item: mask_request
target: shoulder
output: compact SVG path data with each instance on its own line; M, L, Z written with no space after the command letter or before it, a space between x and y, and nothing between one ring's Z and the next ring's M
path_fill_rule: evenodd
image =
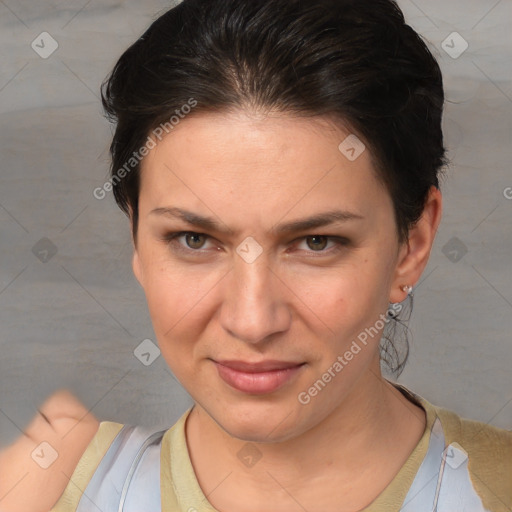
M0 511L5 512L29 511L34 512L48 512L58 500L68 484L69 480L85 450L98 431L100 423L86 408L80 401L67 391L60 391L55 393L45 401L39 409L37 414L19 439L0 453Z
M444 437L444 446L447 465L444 472L453 475L457 474L457 480L470 497L473 491L478 495L485 510L496 512L510 512L512 508L512 431L502 429L477 421L463 418L453 411L432 404L424 398L400 384L393 384L414 403L423 407L427 415L427 427L432 430L439 420ZM448 494L453 491L454 487L450 485L444 487ZM472 504L467 510L481 510ZM447 460L456 455L458 456L451 463ZM472 488L472 492L466 487L466 483ZM456 450L447 451L450 446ZM439 494L443 494L443 486Z
M485 457L512 463L512 431L503 429L481 422L461 417L455 412L439 406L434 405L421 396L413 392L401 384L393 383L393 385L415 404L421 406L427 413L427 424L433 424L435 418L438 417L442 425L447 444L456 442L465 447L466 452L470 453L478 458Z
M481 422L463 418L451 411L440 407L434 407L435 411L441 422L446 440L446 445L457 443L467 453L468 461L468 468L474 487L487 505L490 510L500 510L504 503L509 511L512 506L512 431L499 428Z
M481 422L461 417L454 412L443 408L434 406L435 411L440 419L447 438L447 443L456 442L466 447L467 452L478 458L484 456L488 459L491 458L495 461L503 460L505 462L512 464L512 431L503 429Z

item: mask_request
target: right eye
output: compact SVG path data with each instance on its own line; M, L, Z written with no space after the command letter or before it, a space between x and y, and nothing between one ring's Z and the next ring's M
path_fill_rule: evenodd
M180 231L182 232L169 233L164 236L164 240L174 249L180 252L191 253L203 252L208 249L203 249L205 245L210 238L207 234L187 231Z

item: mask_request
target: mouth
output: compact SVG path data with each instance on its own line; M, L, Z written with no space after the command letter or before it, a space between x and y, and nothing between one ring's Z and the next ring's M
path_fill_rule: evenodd
M250 394L267 394L275 391L283 386L298 374L306 363L301 363L270 360L255 363L251 363L243 361L225 360L219 361L212 360L216 367L219 375L223 381L233 388L239 391Z

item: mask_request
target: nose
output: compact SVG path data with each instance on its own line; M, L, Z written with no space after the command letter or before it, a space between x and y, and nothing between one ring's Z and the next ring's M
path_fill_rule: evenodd
M269 263L265 255L261 255L255 262L248 263L237 256L233 270L224 284L225 286L220 316L221 325L231 336L248 343L257 344L269 339L271 335L284 332L289 328L291 319L291 312L287 303L286 297L290 292L276 274L276 271L269 267Z

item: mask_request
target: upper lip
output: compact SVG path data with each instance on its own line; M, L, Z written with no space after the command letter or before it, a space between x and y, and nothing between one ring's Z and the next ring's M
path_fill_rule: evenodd
M267 360L253 363L237 360L215 360L215 362L235 370L245 372L253 373L277 370L283 370L299 366L303 363L281 361L277 360Z

